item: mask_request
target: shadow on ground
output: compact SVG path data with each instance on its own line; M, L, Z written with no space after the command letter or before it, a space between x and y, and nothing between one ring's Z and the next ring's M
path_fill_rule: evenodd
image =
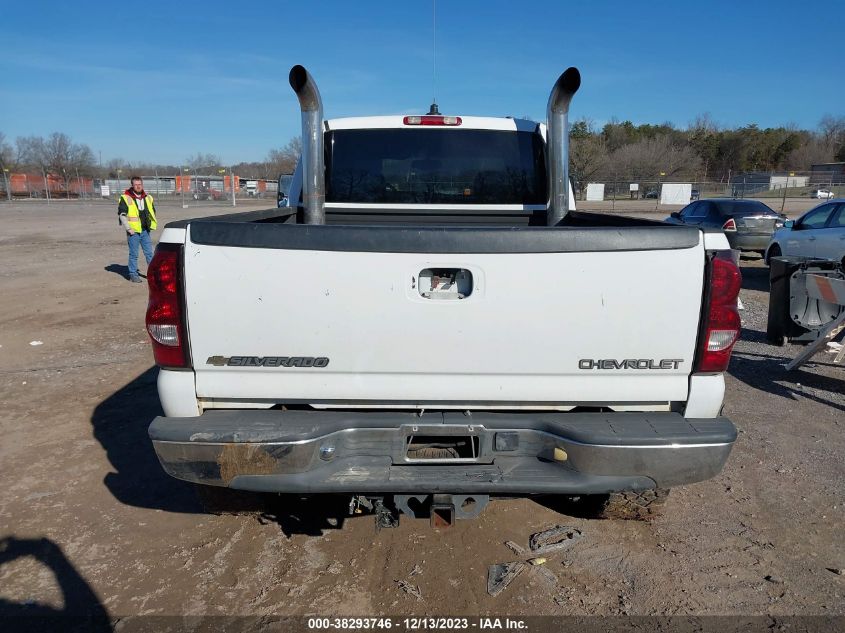
M799 397L811 400L841 411L845 411L845 407L834 399L825 397L817 392L841 393L844 384L842 379L816 374L801 368L787 372L785 368L788 358L734 350L728 370L733 377L765 393L794 400ZM814 361L809 364L836 367L835 365ZM743 330L742 338L747 340L746 334L755 332ZM763 336L762 333L755 333L755 337Z
M320 536L327 530L342 529L345 522L349 515L349 496L333 495L318 495L307 497L283 494L275 495L268 499L263 517L278 524L283 533L288 537L298 534L309 536ZM360 520L374 521L373 517L360 517Z
M104 270L118 275L122 277L127 280L129 279L129 273L128 266L124 265L116 264L110 264L106 266L105 265ZM147 278L145 274L139 272L139 276L143 278Z
M105 271L117 274L127 280L129 279L128 266L124 265L116 264L110 264L104 267Z
M94 591L72 564L58 545L47 538L33 539L19 539L13 536L0 539L0 568L20 558L33 558L51 571L62 594L62 608L32 601L18 602L0 596L0 618L7 630L30 630L81 631L113 631L108 613Z
M194 491L199 501L202 511L212 514L224 514L251 515L263 524L278 524L282 532L288 537L295 535L320 536L327 530L341 529L349 515L350 496L325 494L311 495L255 493L212 486L194 486Z
M769 276L769 267L745 266L740 265L740 269L742 276L742 288L746 290L752 290L756 291L769 292L770 287Z
M555 495L544 495L532 496L531 500L539 505L559 514L574 518L595 520L609 497L607 494L596 494L592 495L573 496Z
M104 478L104 484L118 501L131 506L180 513L251 514L263 522L276 522L286 535L300 534L318 536L326 529L340 529L348 515L349 497L326 495L312 496L260 494L192 484L172 478L163 471L146 431L154 417L164 415L158 398L156 384L158 368L152 367L96 405L91 420L94 437L102 445L113 468Z
M119 389L95 407L91 420L94 436L103 447L114 470L105 476L104 482L109 491L121 502L132 506L159 509L174 512L201 512L201 506L190 484L173 479L164 473L155 454L147 433L148 426L155 417L163 414L157 395L156 381L158 368L152 367Z
M765 332L759 330L743 327L740 334L739 340L755 343L770 344L766 336ZM783 362L787 362L785 358Z

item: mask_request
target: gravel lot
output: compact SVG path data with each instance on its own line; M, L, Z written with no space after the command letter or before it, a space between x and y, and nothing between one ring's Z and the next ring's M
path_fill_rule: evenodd
M345 517L347 500L279 498L264 506L265 514L216 515L204 513L190 486L163 475L145 434L149 422L159 411L152 360L143 324L147 288L124 280L126 246L111 206L74 203L0 205L0 422L3 483L0 499L0 614L36 607L45 612L98 612L114 618L139 614L179 615L228 614L572 614L701 615L706 614L845 615L845 576L829 571L845 568L842 525L845 514L845 370L832 366L829 353L789 375L782 367L800 348L765 343L768 272L756 255L743 260L743 333L729 370L726 413L741 430L726 471L714 480L673 490L665 516L651 523L596 521L577 517L577 508L551 499L496 501L476 521L462 522L449 530L433 531L426 521L403 520L399 528L375 533L371 517ZM558 522L579 528L585 537L570 550L545 564L552 576L530 569L495 599L486 593L486 566L514 558L503 542L525 543L530 534ZM161 203L164 221L231 211L225 207L183 209ZM653 201L626 203L629 212L649 214ZM807 208L804 202L786 202L792 217Z

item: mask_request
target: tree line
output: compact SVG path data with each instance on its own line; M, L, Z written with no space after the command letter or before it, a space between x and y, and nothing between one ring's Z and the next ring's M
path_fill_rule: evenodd
M813 163L845 161L845 116L824 116L815 131L789 126L762 128L755 124L733 128L718 126L707 114L698 117L684 130L669 123L636 125L630 121L612 120L599 128L589 119L578 120L571 127L570 169L577 188L596 180L624 181L653 180L659 178L682 178L699 182L707 181L726 182L735 174L754 171L807 171ZM132 173L172 175L186 169L193 173L212 175L231 168L236 174L275 180L279 174L292 173L301 150L301 139L295 136L283 147L270 150L263 160L224 166L218 155L198 153L187 157L182 165L146 163L116 157L101 166L89 145L74 142L67 134L56 132L46 137L33 136L19 137L12 142L0 131L0 167L13 171L43 172L67 179L76 175L114 178Z
M65 178L78 175L89 175L90 169L95 163L94 153L88 145L73 142L68 135L56 132L46 137L32 136L18 137L13 145L7 142L4 134L0 131L0 166L13 172L23 168Z
M186 158L181 165L154 163L112 157L102 166L89 145L75 142L65 133L55 132L46 137L34 136L17 137L12 143L0 130L0 169L6 169L11 172L26 172L56 176L66 180L79 176L102 178L125 178L132 174L148 176L158 173L163 176L178 174L183 170L200 175L216 175L220 170L231 171L238 175L264 179L276 179L279 175L292 173L301 151L301 138L295 137L283 147L270 150L263 161L243 162L225 166L218 155L199 152Z
M670 123L636 125L629 121L612 120L599 129L588 119L576 120L571 129L570 168L578 187L596 180L622 181L653 180L657 178L681 178L698 182L710 181L726 182L735 174L758 171L809 171L812 164L845 160L845 116L824 116L816 130L805 130L790 126L762 128L755 124L732 128L718 126L707 114L697 117L686 129L678 129Z

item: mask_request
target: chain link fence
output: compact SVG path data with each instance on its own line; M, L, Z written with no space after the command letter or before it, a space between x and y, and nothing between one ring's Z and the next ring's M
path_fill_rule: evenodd
M748 198L760 199L772 204L778 200L801 198L822 200L835 197L845 197L845 164L837 171L820 172L756 173L739 174L721 181L704 180L680 177L669 177L663 174L636 178L625 178L612 174L593 178L588 182L577 182L575 192L578 200L597 200L616 201L652 199L659 202L665 185L689 185L690 200L715 197Z
M829 171L765 173L761 172L738 174L721 181L690 179L660 174L647 177L627 178L611 173L585 181L574 180L577 200L594 200L617 201L651 199L657 204L666 185L687 184L690 189L690 200L713 197L755 198L765 200L772 206L779 199L819 199L845 197L845 165L837 165ZM246 177L223 167L183 167L177 172L138 173L143 178L145 190L161 200L171 200L185 207L213 204L236 206L239 200L265 200L275 206L282 183L281 195L287 194L291 176L286 174L275 180ZM115 178L97 178L76 173L61 176L32 170L19 172L4 169L0 183L0 201L29 200L55 201L82 200L115 200L130 184L130 177L136 174L119 170Z
M37 199L62 199L66 200L91 197L93 191L92 178L80 175L57 176L43 172L39 173L30 171L24 172L13 172L4 168L0 185L0 200Z
M0 201L38 200L47 202L80 200L85 201L116 200L122 192L131 186L130 178L136 174L143 179L145 191L161 200L169 200L180 203L185 207L201 204L217 203L235 206L239 200L265 200L270 204L276 205L279 180L253 178L233 173L232 169L182 168L182 172L168 173L124 173L120 170L116 177L100 178L78 174L56 175L43 172L3 170L0 182ZM282 176L282 183L289 182L290 176Z

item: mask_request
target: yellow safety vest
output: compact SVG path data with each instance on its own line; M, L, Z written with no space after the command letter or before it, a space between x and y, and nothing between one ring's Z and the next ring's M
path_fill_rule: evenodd
M140 233L143 229L138 208L133 197L126 194L121 194L121 197L127 206L127 218L129 226L133 231ZM157 224L154 206L153 197L147 193L145 200L145 206L149 215L150 223L149 230L156 230Z

